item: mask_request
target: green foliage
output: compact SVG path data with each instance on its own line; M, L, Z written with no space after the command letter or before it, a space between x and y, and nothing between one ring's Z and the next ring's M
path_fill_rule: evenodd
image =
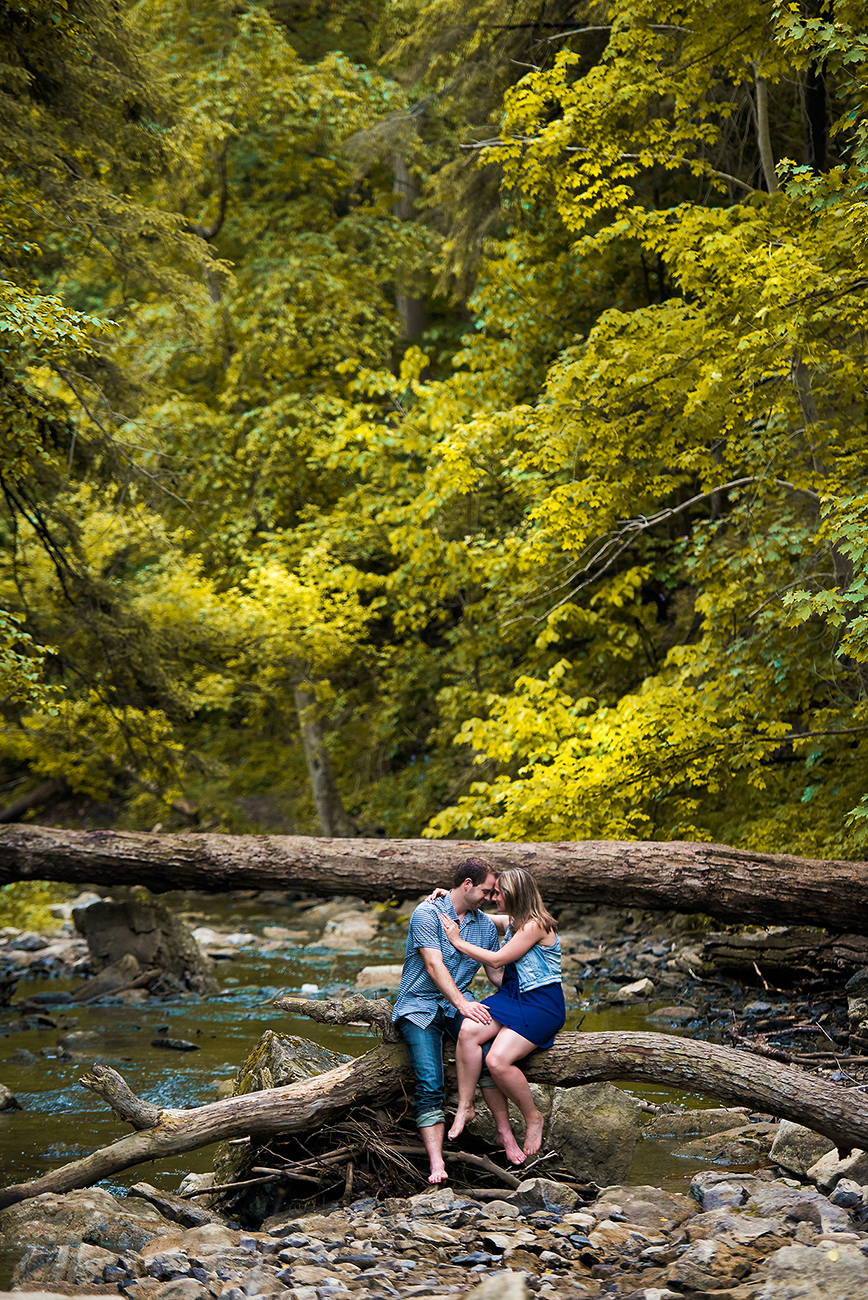
M0 568L3 770L61 777L78 798L113 804L124 824L254 826L261 806L285 828L315 831L294 692L313 689L344 801L362 829L500 838L715 838L760 849L852 856L867 827L866 382L865 38L857 5L619 1L591 9L460 7L448 0L359 9L193 0L143 0L124 11L97 2L77 17L46 2L4 10L8 65L1 88L12 129L3 159L0 434L5 556ZM397 306L408 297L426 297L433 327L411 347ZM413 220L392 192L402 168L421 186Z
M27 881L0 886L0 927L13 927L19 930L35 930L43 932L57 928L57 924L48 909L52 896L47 886L40 882L31 882Z
M660 191L682 167L723 186L720 147L748 68L759 61L768 80L781 76L786 57L804 68L815 48L767 45L768 5L743 14L737 33L726 6L665 12L615 5L612 38L601 63L582 78L570 53L551 70L530 75L507 98L506 126L514 139L496 150L510 178L530 200L554 202L586 254L636 240L661 263L671 296L646 307L604 311L584 341L564 351L550 371L541 403L514 413L528 447L526 469L564 480L543 485L533 509L539 537L554 536L567 557L566 599L551 602L547 619L553 642L570 623L587 637L589 615L600 602L624 603L617 586L632 574L691 596L695 615L687 640L668 646L636 609L633 636L657 641L657 668L626 694L592 687L585 663L571 657L545 678L519 678L509 694L487 697L485 716L465 723L458 739L507 770L434 820L432 834L461 830L505 839L598 836L720 838L761 847L847 854L855 843L841 823L863 792L865 685L854 653L861 623L837 650L833 619L861 608L865 552L818 528L818 500L838 484L864 484L863 245L857 235L863 179L857 165L812 177L800 172L771 197L660 206ZM825 629L787 617L787 592L793 608L825 614ZM795 598L791 591L808 580L822 593ZM646 178L656 168L658 202L650 204ZM839 589L837 551L851 565ZM727 51L723 64L706 56L714 44ZM663 31L646 25L651 18L673 24Z

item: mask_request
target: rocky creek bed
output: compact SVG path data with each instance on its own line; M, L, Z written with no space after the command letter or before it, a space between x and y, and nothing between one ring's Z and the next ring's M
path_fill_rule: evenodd
M38 1197L0 1214L14 1292L199 1298L287 1294L299 1300L358 1296L478 1294L480 1300L517 1300L532 1293L555 1296L629 1296L632 1300L667 1300L669 1296L852 1298L868 1295L868 1161L858 1152L841 1162L827 1140L772 1117L716 1107L708 1099L676 1099L608 1086L544 1090L550 1118L543 1154L556 1153L561 1173L574 1187L540 1176L540 1167L511 1187L452 1187L426 1191L420 1165L417 1194L282 1207L276 1215L221 1204L200 1195L185 1199L142 1183ZM112 968L112 953L96 956L71 928L57 936L0 934L0 968L10 995L0 1028L10 1044L25 1025L47 1039L43 1060L68 1060L73 1068L100 1055L99 1029L77 1042L70 1012L88 1007L202 1016L225 994L246 960L280 962L277 983L300 993L313 968L326 974L322 986L332 996L357 987L379 993L394 985L408 902L396 909L372 908L352 899L320 904L270 896L251 926L236 923L263 903L238 895L220 924L203 900L183 900L187 918L224 994L166 982L165 972L125 967L126 987L102 988L90 982ZM561 910L568 996L574 989L570 1026L632 1025L742 1044L819 1070L843 1086L862 1086L864 1060L847 1054L849 971L790 970L788 979L755 960L726 970L708 968L707 954L715 939L685 931L683 922L646 912ZM645 1155L664 1144L681 1168L663 1179ZM16 1122L14 1089L0 1090L7 1124ZM245 1046L231 1068L254 1046L255 1026L248 1025ZM577 1194L582 1179L605 1184ZM849 1014L859 1002L851 980Z

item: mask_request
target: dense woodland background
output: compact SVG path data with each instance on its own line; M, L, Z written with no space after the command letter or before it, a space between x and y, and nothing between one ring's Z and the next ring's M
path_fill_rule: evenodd
M0 815L61 825L503 839L693 839L822 857L865 857L868 773L868 35L857 0L618 0L614 3L379 0L25 0L0 6L0 696Z

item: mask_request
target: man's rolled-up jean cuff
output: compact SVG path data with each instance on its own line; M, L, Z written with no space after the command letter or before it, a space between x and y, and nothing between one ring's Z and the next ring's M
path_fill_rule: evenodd
M479 1086L483 1088L488 1088L495 1087L495 1081L488 1073L481 1075L479 1082Z
M436 1109L432 1108L423 1112L416 1117L416 1124L417 1128L422 1128L432 1126L441 1123L445 1123L445 1111L441 1108Z

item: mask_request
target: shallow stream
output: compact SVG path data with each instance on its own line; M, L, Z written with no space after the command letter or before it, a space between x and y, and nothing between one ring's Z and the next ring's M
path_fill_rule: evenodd
M360 967L401 963L406 931L404 924L383 924L376 938L362 951L336 953L309 943L266 953L254 945L240 948L234 958L216 964L223 993L207 1000L184 998L127 1005L47 1007L44 1026L24 1029L14 1007L0 1013L0 1080L16 1094L22 1109L0 1113L0 1153L4 1185L29 1179L105 1146L128 1131L102 1102L77 1082L94 1059L116 1067L137 1094L166 1107L183 1108L214 1101L218 1084L232 1078L266 1027L301 1035L349 1055L360 1055L372 1045L368 1027L328 1028L278 1012L270 1003L282 991L299 994L304 984L317 986L321 996L352 989ZM313 939L321 934L322 922L314 926L302 905L264 903L261 899L177 894L163 897L190 925L260 934L266 925L308 930ZM590 1011L589 988L566 980L567 1029L602 1030L653 1030L707 1037L702 1025L675 1026L648 1019L660 1002ZM629 1181L682 1189L700 1161L679 1159L669 1143L647 1141L640 1145ZM117 1191L143 1179L172 1191L187 1172L211 1169L213 1146L172 1159L134 1168L102 1185ZM646 1100L700 1107L718 1104L709 1099L649 1085L625 1083L625 1090ZM59 1037L71 1031L94 1030L100 1037L72 1060L54 1054ZM81 984L81 979L21 979L15 1000L43 991L69 990ZM152 1045L162 1036L196 1043L197 1051L174 1051Z

